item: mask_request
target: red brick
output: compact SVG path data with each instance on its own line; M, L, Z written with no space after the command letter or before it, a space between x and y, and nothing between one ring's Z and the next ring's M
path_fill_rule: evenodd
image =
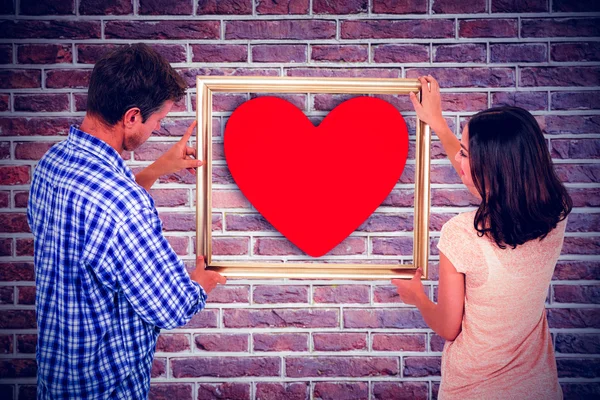
M377 400L397 399L426 400L429 398L428 391L428 386L427 382L373 382L373 398ZM435 396L431 398L438 398Z
M17 39L26 39L30 38L39 39L58 39L62 40L91 39L99 39L101 32L101 21L85 21L51 20L47 21L43 20L5 20L0 22L0 38Z
M515 70L512 68L420 68L416 69L410 68L406 70L406 78L417 78L418 76L431 75L441 82L443 87L482 87L486 88L491 87L509 87L515 85Z
M17 345L17 352L22 353L35 354L36 350L37 340L37 335L33 334L29 334L25 335L16 335Z
M111 0L110 2L99 0L80 0L79 5L79 13L82 15L122 15L133 14L133 3L129 0Z
M329 356L325 357L286 357L286 376L291 377L346 377L381 376L396 376L399 372L398 357L342 357Z
M408 377L440 376L441 372L441 357L404 357L404 365L403 376Z
M156 346L156 352L175 352L190 351L190 345L189 338L187 334L161 334L158 338Z
M308 334L298 333L277 333L273 334L265 333L254 333L253 338L253 347L254 351L308 351Z
M164 231L184 231L184 232L196 230L196 217L197 217L195 213L172 213L162 212L158 214L160 218L163 223L163 227Z
M435 352L442 352L445 344L445 339L444 339L440 336L436 334L432 333L430 336L430 341L429 339L430 347L430 351Z
M93 64L99 60L104 54L115 49L120 46L112 44L103 44L99 45L89 44L77 45L78 63L89 64ZM150 44L151 47L167 59L170 63L183 62L187 61L187 55L185 45L183 45Z
M73 63L72 48L71 44L29 44L25 45L17 45L17 57L18 63L25 64L44 64L67 63Z
M520 43L518 44L490 44L490 61L494 63L526 62L546 62L548 59L547 44L537 43Z
M203 334L194 336L194 341L197 349L202 351L215 352L248 352L248 334Z
M309 400L310 396L308 392L309 386L309 382L296 382L292 383L270 382L256 382L256 400L278 400L282 399L291 400Z
M372 7L373 13L390 14L424 14L428 12L428 4L427 0L412 0L406 1L384 0L373 0L373 5Z
M36 287L34 286L19 286L18 289L18 304L25 305L34 305L35 303L36 291Z
M253 62L269 62L302 63L307 61L307 48L303 45L254 45L251 49Z
M373 334L373 351L426 351L426 334L385 334Z
M303 14L307 14L309 10L309 0L258 0L256 8L257 14L271 14L284 15Z
M192 383L152 383L150 386L149 399L156 400L190 400L194 399L192 392L194 384Z
M552 158L567 159L593 159L600 158L600 141L596 139L555 139L551 141L552 152L551 150Z
M92 70L91 69L85 70L66 70L63 69L59 70L53 70L46 72L46 88L87 88Z
M554 110L577 110L600 109L600 92L595 91L587 91L585 92L555 92L551 93L551 108Z
M560 332L556 334L556 352L560 353L571 354L577 353L582 354L600 354L600 335L596 333L562 333Z
M441 189L435 188L431 190L431 206L474 206L479 205L479 200L466 189Z
M218 320L219 310L215 309L205 309L200 312L194 315L190 321L183 328L189 329L198 328L216 328L218 325L217 318Z
M1 45L0 46L0 64L12 64L13 62L13 48L12 44L3 44Z
M29 193L20 191L19 192L15 192L14 197L14 203L16 208L26 208L28 204L28 197Z
M16 118L0 118L0 136L7 136L58 135L67 135L71 124L81 123L81 118L28 118Z
M348 0L340 2L334 2L326 0L313 0L312 5L312 9L314 14L345 14L366 13L368 8L368 0Z
M557 12L581 12L600 11L600 5L594 0L582 0L574 2L567 0L553 0L552 5L552 11Z
M252 14L252 0L206 0L208 1L203 1L198 4L198 8L196 12L198 15L213 14L239 15L248 14Z
M547 116L543 119L545 123L542 127L544 133L551 134L561 134L565 133L574 134L600 133L600 116L570 115L555 115L553 116Z
M210 294L208 301L212 304L217 303L249 303L249 286L246 285L242 286L233 286L230 284L224 286L221 285L216 287Z
M553 302L560 303L600 304L600 285L553 285Z
M483 13L487 11L486 2L485 0L432 0L432 9L433 13L438 14L442 14L446 13L453 14L476 13Z
M9 233L24 232L28 233L31 232L28 223L27 218L25 213L0 213L0 232L5 233ZM0 167L0 173L5 169Z
M600 206L600 188L567 188L572 199L574 207L596 207Z
M19 262L4 262L0 264L0 281L4 282L9 281L34 281L34 268L33 263Z
M574 254L595 255L600 254L600 242L597 237L566 237L563 244L562 254Z
M0 89L30 88L37 88L41 87L41 70L0 70Z
M457 63L455 62L485 63L487 58L486 44L472 43L474 44L463 44L433 45L433 61L437 63L444 62L448 62Z
M140 15L191 15L193 12L192 0L177 0L166 3L164 1L156 0L140 0L139 7L139 11Z
M9 378L35 378L37 374L37 365L35 359L0 359L0 374L4 379Z
M233 111L242 104L248 100L248 96L246 94L226 93L217 93L213 95L213 111ZM195 96L192 96L192 103L195 104L196 100Z
M13 239L11 238L0 238L0 257L12 256L12 245Z
M152 365L151 372L151 378L163 377L166 376L166 367L167 359L165 358L154 358Z
M565 399L592 399L596 398L600 396L600 383L561 383L563 394Z
M74 4L73 0L54 1L52 0L21 0L19 12L24 15L70 15L74 14Z
M304 94L295 94L273 93L251 93L250 98L252 99L265 96L272 97L276 97L282 99L291 103L298 108L303 111L307 111L307 104L306 106L308 96Z
M0 310L0 329L36 329L35 310Z
M398 207L409 207L413 206L414 202L414 191L406 189L393 189L390 193L386 199L382 202L381 206Z
M226 23L225 35L225 39L298 39L302 40L319 39L334 39L336 32L336 25L335 21L316 20L276 20L258 21L230 21Z
M299 286L279 285L275 286L267 285L254 286L253 297L253 302L257 304L267 304L290 303L308 303L308 286Z
M350 20L342 21L340 35L341 39L383 39L404 38L408 39L425 38L429 39L448 38L454 38L454 20L430 19L423 20Z
M554 271L553 280L600 280L600 264L596 262L584 261L561 261L557 263Z
M574 358L565 359L557 358L557 370L559 378L596 378L600 377L600 359L594 358L590 358L572 359Z
M0 2L0 14L5 15L11 14L15 14L15 2L13 1L3 1L5 2ZM8 397L12 399L12 396ZM12 390L11 388L11 392L12 394Z
M311 59L314 61L339 62L364 62L368 60L368 47L365 45L313 45L311 48Z
M243 383L231 382L229 383L217 383L213 384L209 383L200 383L198 390L198 400L211 400L215 399L238 400L250 400L250 392L251 390L250 383Z
M220 25L219 21L185 21L163 20L161 21L107 21L105 28L105 35L107 39L130 39L161 40L168 39L172 40L179 39L219 39L220 35Z
M315 399L326 400L353 399L367 399L369 396L369 382L316 382L314 388L313 393Z
M286 239L270 238L259 238L255 240L253 252L256 255L300 255L304 254L300 249Z
M313 342L315 351L339 351L368 350L366 333L313 333Z
M13 350L13 335L0 335L0 354L12 354Z
M177 70L183 77L191 88L196 88L196 79L198 75L209 76L215 75L216 76L279 76L279 70L275 68L229 68L219 67L221 68L179 68ZM195 105L195 95L191 95L193 105Z
M552 308L547 309L548 323L550 328L596 328L596 329L600 328L600 308Z
M413 241L411 237L392 237L388 238L384 237L371 237L372 245L372 254L383 255L394 255L399 256L401 255L408 256L412 255L413 251Z
M600 18L564 18L554 19L550 18L536 19L531 19L523 18L521 21L521 35L523 38L532 37L589 37L600 36Z
M56 143L50 142L16 142L15 145L15 159L32 160L38 160Z
M518 33L518 19L495 19L483 19L461 20L459 22L459 37L464 38L480 38L484 37L501 38L506 38L517 37Z
M379 63L407 63L430 62L429 45L411 44L383 44L379 45L373 46L373 61Z
M369 303L369 286L365 285L335 285L331 286L314 286L313 301L316 303Z
M571 61L577 62L590 61L600 61L600 42L582 42L572 43L563 42L559 43L551 43L550 54L551 60L560 62Z
M548 106L547 92L497 92L492 94L492 106L508 105L520 107L532 111L547 110Z
M426 328L427 326L418 310L411 308L397 308L395 309L344 309L344 328Z
M399 78L399 71L394 68L334 68L290 68L286 70L286 76L307 77L346 77L353 78L357 77L372 78Z
M279 357L205 357L201 358L172 358L170 361L172 374L174 378L187 378L208 376L221 378L234 377L261 376L279 376L280 366L281 361Z
M220 238L213 238L213 255L245 255L249 254L249 238L245 237L227 238Z
M339 315L338 310L332 309L225 309L223 312L223 319L224 327L231 328L260 328L268 327L277 328L290 327L313 328L324 328L339 327Z
M515 13L538 12L548 12L548 5L546 0L492 0L492 13Z
M247 62L248 58L248 45L219 45L205 44L203 45L191 45L192 53L192 62Z
M14 304L14 291L13 287L9 286L2 286L4 287L0 287L0 304Z
M19 256L33 256L34 251L33 240L34 239L17 239L16 242L16 255Z
M4 95L5 94L0 94L0 112L5 111L10 111L10 97L8 94Z
M14 111L37 112L54 112L69 111L70 108L69 103L69 94L16 94L14 97Z

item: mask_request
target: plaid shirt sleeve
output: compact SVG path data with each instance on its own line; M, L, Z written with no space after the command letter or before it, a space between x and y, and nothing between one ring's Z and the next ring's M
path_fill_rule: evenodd
M118 285L138 315L148 323L164 329L169 329L186 324L194 314L204 308L207 295L199 284L190 279L183 263L175 253L162 233L162 225L156 211L145 208L136 211L119 227L113 239L113 252L115 259L115 273Z

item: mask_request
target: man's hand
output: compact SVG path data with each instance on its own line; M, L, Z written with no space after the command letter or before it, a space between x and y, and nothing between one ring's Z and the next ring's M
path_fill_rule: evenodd
M181 170L186 169L195 175L195 168L205 164L197 159L196 149L192 147L186 146L197 124L197 120L194 120L180 140L162 155L154 164L157 164L157 170L161 172L161 176L180 171Z
M437 133L447 125L442 115L441 98L439 84L431 75L419 77L418 79L421 83L421 92L422 98L420 103L415 93L411 92L409 96L415 110L420 120L426 123Z
M196 149L186 145L191 136L198 122L194 121L189 127L181 139L153 163L138 173L135 177L137 183L148 191L159 177L185 169L194 174L196 168L202 166L204 162L196 159Z
M205 270L205 261L203 256L197 257L196 268L190 275L190 278L200 284L208 295L218 284L225 284L227 279L215 271Z
M419 267L416 271L415 275L410 280L400 279L392 279L391 283L397 287L397 291L400 296L401 300L406 304L411 305L419 305L423 300L427 298L421 281L422 271Z

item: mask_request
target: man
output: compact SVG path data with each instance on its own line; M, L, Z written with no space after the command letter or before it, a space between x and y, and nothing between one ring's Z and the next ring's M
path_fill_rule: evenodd
M34 235L34 257L36 280L38 398L139 399L148 397L151 369L157 337L161 328L169 329L186 324L194 314L204 308L207 293L226 279L214 272L205 270L203 258L198 258L196 270L188 275L183 264L162 234L162 227L153 200L147 192L160 175L201 166L192 148L185 146L196 124L190 126L183 138L154 163L134 177L120 155L122 151L132 151L145 142L185 91L186 83L162 57L146 45L137 44L122 47L99 60L93 70L89 85L87 113L80 127L71 127L68 139L52 147L39 163L34 174L28 205L28 221Z

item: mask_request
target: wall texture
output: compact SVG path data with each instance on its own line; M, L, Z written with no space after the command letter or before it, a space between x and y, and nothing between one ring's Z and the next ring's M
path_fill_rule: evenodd
M1 0L0 15L0 399L34 399L36 370L35 355L36 330L31 236L26 220L27 191L37 161L51 145L65 138L70 124L81 122L85 109L86 86L95 60L107 49L122 43L145 41L164 54L190 83L189 93L170 115L160 132L137 151L123 155L134 169L147 165L180 136L195 116L195 76L209 74L294 76L413 77L429 72L441 81L446 118L456 133L473 112L498 104L515 104L531 110L543 128L559 174L568 187L575 204L563 250L547 299L548 318L555 344L559 375L567 399L598 398L600 391L600 4L594 0L355 0L339 1L317 0ZM191 399L436 399L443 341L426 327L416 309L403 305L388 281L234 281L214 291L208 307L183 328L163 333L158 341L150 398ZM153 190L169 241L180 255L193 265L195 229L194 215L195 179L187 172L162 178ZM425 283L433 299L437 290L437 256L435 245L441 224L454 214L473 208L474 203L453 172L438 143L432 143L432 280ZM242 196L218 175L213 179L223 190L215 199L215 231L225 236L238 208L247 207ZM227 116L244 97L222 96L215 106L215 140L218 146ZM325 113L337 100L334 95L318 99L299 96L307 112ZM386 204L390 209L406 207L407 186L399 185ZM410 123L415 118L407 97L393 102ZM382 222L376 230L394 238L398 230L393 219ZM294 254L292 248L273 246L275 254ZM389 245L392 257L403 246ZM236 220L248 229L248 221Z

